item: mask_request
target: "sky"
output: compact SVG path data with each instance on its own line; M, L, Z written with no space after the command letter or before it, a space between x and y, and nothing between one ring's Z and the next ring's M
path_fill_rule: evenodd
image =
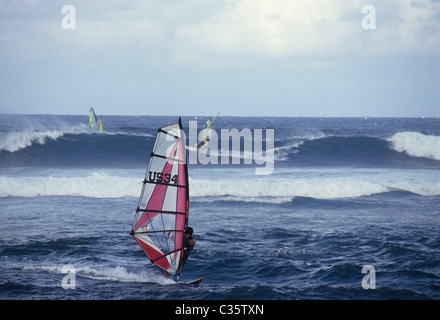
M0 113L37 114L87 114L91 105L99 115L214 115L218 112L224 116L355 117L440 117L440 0L229 0L0 0Z

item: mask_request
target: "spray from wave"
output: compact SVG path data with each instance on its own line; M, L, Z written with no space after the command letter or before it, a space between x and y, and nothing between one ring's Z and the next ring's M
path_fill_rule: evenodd
M56 130L54 131L27 131L11 132L6 134L0 138L0 152L5 151L11 152L15 152L28 147L35 143L43 145L49 139L56 141L60 137L65 134L61 131Z
M107 281L129 282L142 283L158 283L163 285L170 284L176 284L173 280L165 278L158 274L159 273L145 271L137 273L129 271L124 267L118 266L98 266L100 265L92 266L85 266L69 265L69 272L74 272L75 276L79 276L85 278ZM27 264L23 266L15 266L27 270L41 270L57 274L63 275L67 274L65 267L68 265L37 265Z
M90 131L87 124L83 123L69 124L65 121L56 117L36 117L23 116L19 117L14 117L8 120L8 129L4 134L0 135L0 152L15 152L29 147L35 144L43 145L50 140L57 141L58 139L66 134L73 133L86 133Z
M440 136L425 135L421 133L417 132L400 132L395 134L391 138L387 139L392 143L392 148L396 151L400 152L404 152L409 155L415 157L421 157L430 159L440 161Z

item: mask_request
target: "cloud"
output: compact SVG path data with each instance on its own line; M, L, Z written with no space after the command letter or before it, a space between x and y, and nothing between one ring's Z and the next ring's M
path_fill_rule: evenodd
M174 1L152 0L75 0L63 3L56 0L26 0L20 1L0 0L0 63L4 85L0 93L0 108L15 111L35 104L59 113L58 106L81 108L97 100L109 110L119 111L121 105L140 106L138 113L145 113L145 104L157 106L175 106L178 113L183 107L190 112L206 112L208 105L231 109L230 114L254 114L259 105L263 114L268 106L275 105L286 114L297 114L303 110L309 114L333 114L336 109L354 115L354 105L365 115L369 109L380 114L389 106L389 113L404 114L402 105L412 112L422 106L432 114L438 114L438 59L440 51L440 2L432 0L257 0L188 0ZM76 12L76 30L62 29L62 6L72 4ZM362 29L364 5L374 6L376 15L376 30Z
M312 0L308 1L274 0L231 0L225 2L225 8L201 22L179 25L176 34L176 42L181 50L196 53L259 56L274 58L295 57L343 57L354 55L423 54L440 54L440 3L432 1L420 2L405 0L379 1L368 1L376 10L377 27L373 30L363 30L361 23L365 15L362 13L363 1L332 0Z
M329 5L319 6L313 1L296 2L288 1L228 1L223 11L212 17L208 20L198 24L180 25L176 34L176 41L192 51L198 52L202 51L229 54L260 55L270 57L283 57L295 54L305 54L312 51L316 51L320 47L328 46L330 42L338 41L341 35L341 29L335 20L335 14ZM326 32L321 32L325 25L331 25L335 32L332 37L328 37Z
M378 33L373 45L378 46L381 51L392 54L431 55L436 55L440 54L440 2L436 1L416 1L407 0L403 1L393 1L395 6L384 8L385 14L381 23L378 27ZM379 3L377 8L381 8Z
M440 3L435 1L391 0L387 1L371 0L367 3L376 9L376 30L363 30L361 24L363 17L362 8L366 3L360 0L312 0L304 1L282 0L239 0L207 1L202 4L189 0L171 3L160 1L76 1L72 2L76 10L77 30L64 30L61 26L63 5L56 1L46 1L28 0L19 5L14 2L0 0L0 44L3 49L1 54L14 59L21 57L33 58L41 56L69 54L86 55L91 52L113 51L117 53L126 50L139 50L147 55L154 51L166 52L178 62L193 63L215 56L245 56L271 58L302 57L324 59L386 55L438 55L440 51Z
M103 54L110 57L113 53L130 52L135 49L146 51L146 47L151 47L160 42L163 36L162 26L151 19L138 14L135 9L129 10L120 10L116 8L108 7L96 8L92 6L75 5L76 23L76 29L63 29L62 21L66 14L61 11L63 5L59 4L38 2L34 0L20 12L17 7L2 5L8 9L0 22L0 45L2 49L0 55L12 61L39 61L47 59L68 59L86 57L92 58L96 55Z

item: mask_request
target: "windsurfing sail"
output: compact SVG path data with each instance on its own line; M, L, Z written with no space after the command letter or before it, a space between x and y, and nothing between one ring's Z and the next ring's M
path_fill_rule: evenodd
M205 127L199 135L199 141L210 140L212 131L212 125L216 118L218 117L219 113L217 113L217 115L212 119L208 119L210 120L206 121Z
M212 132L212 125L216 118L218 117L219 113L217 113L217 115L213 118L206 121L204 129L200 132L199 136L199 140L195 146L189 146L186 148L193 151L197 151L207 146L211 138Z
M89 128L93 131L98 131L101 133L102 133L103 125L102 117L98 118L92 106L89 111Z
M150 158L138 203L131 233L151 262L173 276L178 272L182 261L184 242L184 232L188 224L189 200L188 172L185 146L186 142L185 136L182 130L181 118L178 123L163 127L158 130L154 146Z

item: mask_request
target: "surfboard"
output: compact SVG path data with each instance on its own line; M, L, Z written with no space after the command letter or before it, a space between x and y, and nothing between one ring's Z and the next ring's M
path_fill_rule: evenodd
M178 281L179 284L192 285L198 285L203 281L204 277L202 277L200 278L195 280L189 281Z

